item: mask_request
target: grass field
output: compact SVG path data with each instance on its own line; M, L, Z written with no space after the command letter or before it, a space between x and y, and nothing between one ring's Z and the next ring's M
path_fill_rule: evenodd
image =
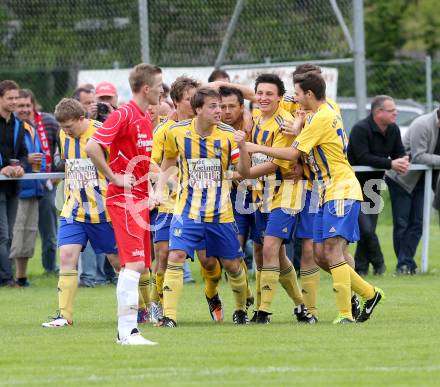
M215 324L210 321L197 266L192 265L197 284L185 286L179 310L179 329L169 330L146 326L141 327L144 336L160 343L155 347L122 347L115 344L116 327L115 288L108 286L91 289L79 289L75 311L75 327L58 330L41 329L41 322L55 312L57 303L56 278L44 276L38 258L31 262L31 287L27 289L0 289L0 385L7 385L167 385L276 385L440 385L439 323L440 307L439 289L440 245L438 224L431 226L430 273L411 277L394 277L392 273L395 263L391 242L391 226L382 224L378 229L389 270L383 278L369 277L371 281L384 289L387 298L376 310L371 320L362 325L348 326L334 326L330 323L336 314L329 275L322 273L319 298L320 322L315 326L297 326L291 317L292 305L280 287L274 305L273 323L267 326L234 326L231 321L233 309L232 295L226 282L221 283L221 292L225 305L225 323Z

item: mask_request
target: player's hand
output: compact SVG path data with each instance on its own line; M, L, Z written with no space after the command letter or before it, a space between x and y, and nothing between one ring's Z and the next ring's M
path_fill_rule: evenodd
M407 156L405 156L400 158L392 160L391 164L391 168L398 173L404 173L408 170L409 166L409 157Z
M134 175L130 174L115 174L114 177L111 182L117 186L119 187L128 188L133 188L136 182Z
M291 170L287 172L284 176L285 179L288 180L292 180L295 182L296 182L302 179L303 173L303 168L302 164L298 163L296 163Z
M246 143L246 133L240 130L238 130L234 132L234 139L237 144L239 148L241 148L245 147Z

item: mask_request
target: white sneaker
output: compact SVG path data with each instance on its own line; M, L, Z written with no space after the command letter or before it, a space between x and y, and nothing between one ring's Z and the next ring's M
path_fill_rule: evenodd
M134 329L130 335L125 338L121 339L117 335L116 343L122 345L148 345L153 346L158 344L157 342L153 342L149 340L144 338L137 329Z
M160 302L152 302L150 306L150 321L152 324L156 324L160 321L159 320L163 318L163 311L162 306Z
M57 316L52 318L52 321L42 323L42 327L51 328L56 328L65 327L73 325L73 322L66 319L60 315Z

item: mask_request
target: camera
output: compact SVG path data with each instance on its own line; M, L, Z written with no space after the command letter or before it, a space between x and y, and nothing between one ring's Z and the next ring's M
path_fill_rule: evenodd
M97 114L96 119L101 122L104 122L110 112L110 108L109 107L106 103L98 102L97 105Z

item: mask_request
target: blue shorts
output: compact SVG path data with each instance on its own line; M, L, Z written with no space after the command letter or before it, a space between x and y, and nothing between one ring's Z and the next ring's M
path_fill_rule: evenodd
M230 196L233 207L235 221L238 229L238 234L245 237L245 239L249 237L253 240L258 237L256 230L255 221L254 211L252 205L251 192L247 190L238 192L236 188L231 190Z
M265 232L265 236L271 236L276 237L282 239L284 244L290 243L291 242L297 220L297 215L289 213L288 210L280 208L274 208L269 215Z
M255 234L252 238L253 242L263 245L264 237L270 213L263 213L259 211L261 210L257 210L254 214L255 224Z
M341 200L334 200L326 202L323 207L320 208L314 219L313 234L313 239L314 243L321 243L326 239L338 236L342 237L351 243L360 239L358 220L360 210L361 202L356 200L349 199Z
M243 257L243 253L238 238L237 228L235 222L229 223L218 223L198 222L187 217L174 217L171 222L170 231L170 241L169 250L181 250L186 252L190 257L194 258L194 251L199 249L203 246L205 247L207 256L214 256L227 259L234 259Z
M88 241L90 241L92 247L96 254L106 253L107 254L117 254L117 249L114 231L111 223L106 222L104 223L89 223L74 221L67 221L65 218L61 217L59 223L58 242L58 246L73 244L82 245L84 249Z
M154 220L154 223L151 219L152 228L154 236L153 242L156 243L162 241L169 241L170 237L170 226L173 215L172 213L158 213Z
M313 239L313 229L314 219L317 212L319 208L317 204L318 204L318 199L315 204L311 203L312 191L307 191L305 196L305 200L303 208L299 215L297 227L295 234L295 237L301 239Z

